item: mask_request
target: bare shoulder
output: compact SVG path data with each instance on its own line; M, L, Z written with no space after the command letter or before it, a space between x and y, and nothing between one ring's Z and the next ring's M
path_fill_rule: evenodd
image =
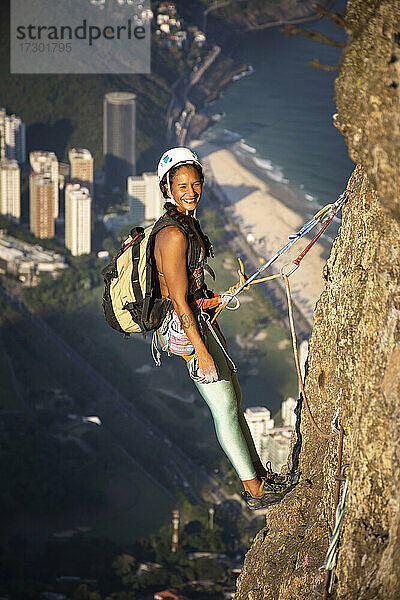
M186 249L188 245L186 236L178 227L174 226L167 226L158 232L156 236L156 242L161 250L168 248L173 249Z

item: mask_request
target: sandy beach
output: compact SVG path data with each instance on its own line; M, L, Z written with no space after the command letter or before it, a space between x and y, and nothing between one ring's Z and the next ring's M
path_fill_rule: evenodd
M301 202L297 196L286 186L267 183L242 165L232 151L202 140L192 140L191 146L199 155L205 167L206 180L213 182L221 188L228 203L227 209L236 223L241 226L244 236L252 234L256 242L254 248L261 258L269 258L283 245L288 241L288 236L298 230L315 212L314 207ZM323 240L315 245L302 262L300 267L290 278L293 300L308 322L312 324L315 304L324 286L322 272L329 250L329 244ZM278 272L281 267L298 256L311 238L304 237L283 257L275 263L270 272Z

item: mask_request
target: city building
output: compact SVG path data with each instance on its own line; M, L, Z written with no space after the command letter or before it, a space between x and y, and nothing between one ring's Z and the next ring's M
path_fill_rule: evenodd
M170 24L167 22L161 23L159 28L161 32L165 34L169 34L170 32Z
M281 409L281 414L284 426L294 429L296 422L296 416L294 410L297 405L297 400L291 397L289 397L282 402Z
M177 552L179 540L179 529L180 517L180 513L178 509L174 509L172 515L173 513L172 520L172 529L171 552L174 552L173 553Z
M183 23L177 15L176 6L174 3L166 2L162 2L158 8L158 13L156 19L157 25L156 34L163 42L166 47L174 46L180 49L186 48L187 36L187 32L183 27Z
M70 183L66 185L65 194L65 245L71 252L72 256L78 256L84 254L89 254L91 251L91 197L88 189L77 184Z
M140 176L132 176L127 179L127 189L129 201L130 212L129 216L132 223L136 225L140 225L146 222L156 220L162 215L163 207L165 201L160 191L158 178L156 174L152 173L144 173Z
M126 181L128 177L136 174L136 161L135 157L136 135L136 97L133 93L125 92L114 92L105 94L103 108L103 142L105 177L108 186L122 190L126 189Z
M20 118L15 115L7 115L5 109L2 107L1 112L0 120L1 136L2 140L1 145L2 153L1 158L8 158L17 160L20 163L24 163L26 159L26 146L25 125Z
M16 160L4 158L4 159L0 161L0 213L19 222L20 218L21 210L20 183L20 169L17 161Z
M270 411L265 407L259 406L250 407L245 410L244 415L247 422L255 444L258 453L261 454L261 446L262 436L268 431L274 428L274 422L270 415Z
M167 589L156 593L153 595L154 600L185 600L184 596L178 593L176 589Z
M70 179L71 183L79 183L82 187L86 187L89 191L92 198L94 189L93 185L94 181L93 158L89 150L85 149L79 149L73 148L68 153L70 165Z
M157 15L157 25L160 25L164 23L169 23L170 16L169 18L168 14L161 14L161 13Z
M271 461L272 471L279 472L281 468L287 461L289 451L292 432L292 428L284 427L277 427L266 431L262 434L260 442L260 449L259 453L261 461L264 465L267 461Z
M18 278L24 285L29 286L35 285L38 281L38 276L42 273L50 273L54 278L57 274L57 271L68 268L63 256L53 251L45 250L39 246L30 244L8 235L0 230L0 273L8 273Z
M31 151L29 155L29 160L32 170L36 174L41 174L47 176L54 184L53 193L54 191L54 218L57 218L59 214L59 189L60 185L59 164L57 157L54 152L43 151L41 150Z
M55 233L54 217L55 211L54 205L56 184L49 175L38 173L31 173L29 181L30 195L30 230L35 236L43 239L54 237Z
M6 110L4 107L0 107L0 160L2 160L6 158L5 133L5 126Z
M172 16L176 15L177 10L176 9L176 4L173 2L172 2L165 1L161 2L158 8L158 12L161 13L166 13Z
M158 563L148 561L146 562L139 563L136 572L136 576L139 576L145 573L148 573L156 569L158 569L162 568L162 565Z
M197 45L199 47L203 47L206 43L206 37L204 33L200 31L199 31L195 33L194 37L194 41Z
M209 558L215 560L224 561L229 560L228 556L226 554L222 553L216 553L205 551L199 551L195 552L189 552L187 555L187 559L190 560L196 560L204 558Z
M260 456L261 461L264 465L267 461L271 461L272 469L278 473L281 468L287 461L290 445L291 437L296 421L296 417L294 411L298 401L290 397L282 402L281 412L283 423L283 427L275 427L274 421L270 416L270 412L267 408L258 406L247 408L244 414L254 441L256 449Z

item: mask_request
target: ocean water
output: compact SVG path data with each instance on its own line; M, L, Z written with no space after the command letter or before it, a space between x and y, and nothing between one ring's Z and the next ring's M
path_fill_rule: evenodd
M318 58L321 63L335 65L340 57L342 49L309 40L300 35L287 38L278 27L249 33L242 37L237 56L238 60L251 66L253 70L249 74L232 82L223 92L219 99L206 107L206 112L215 118L215 125L206 131L205 136L229 147L260 175L290 186L311 207L334 201L343 190L354 165L349 158L343 138L333 125L332 116L336 111L334 100L334 82L338 72L326 72L306 65L314 58ZM325 18L302 25L306 29L313 29L342 41L346 39L344 32ZM336 3L332 10L342 11L346 3L342 0Z

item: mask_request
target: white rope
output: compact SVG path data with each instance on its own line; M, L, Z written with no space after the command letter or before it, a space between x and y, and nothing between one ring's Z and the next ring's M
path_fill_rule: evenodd
M325 559L323 566L322 565L321 570L327 570L332 571L335 567L337 559L338 551L338 544L340 532L343 521L345 510L345 504L346 496L348 488L348 481L346 478L343 488L340 500L337 507L336 511L335 520L335 524L331 538L330 543Z

